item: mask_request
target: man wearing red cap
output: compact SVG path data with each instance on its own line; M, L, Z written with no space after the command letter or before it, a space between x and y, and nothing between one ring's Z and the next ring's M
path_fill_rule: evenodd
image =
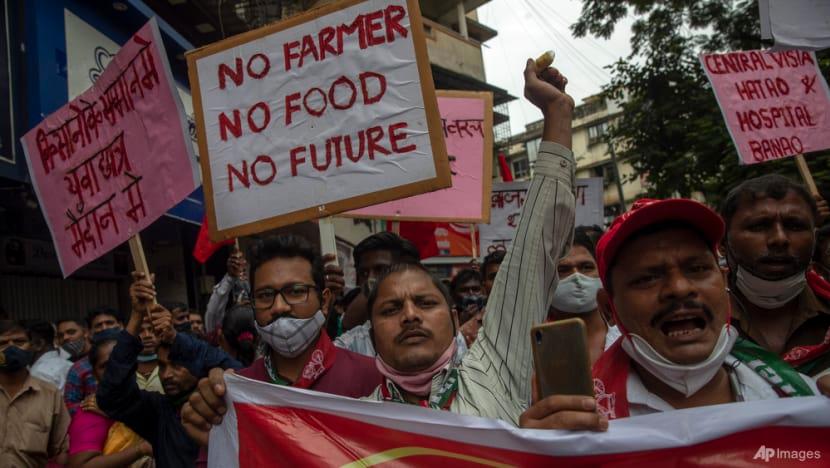
M536 403L521 416L522 427L606 430L610 419L725 403L817 394L814 382L794 370L777 356L739 337L735 327L729 325L731 313L725 273L718 266L716 251L724 233L724 223L716 213L698 202L682 199L638 200L630 211L617 218L597 246L598 269L604 287L598 293L598 303L605 313L613 317L623 335L596 362L593 369L596 398L562 395L554 395Z

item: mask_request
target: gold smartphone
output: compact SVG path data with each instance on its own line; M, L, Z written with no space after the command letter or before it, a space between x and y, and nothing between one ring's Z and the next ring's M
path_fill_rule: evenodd
M537 388L539 399L556 394L594 396L590 359L587 343L587 335L584 321L578 318L573 318L534 326L531 330L531 337Z

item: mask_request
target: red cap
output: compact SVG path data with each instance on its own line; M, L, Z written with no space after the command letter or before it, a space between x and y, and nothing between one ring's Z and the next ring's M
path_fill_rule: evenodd
M609 229L600 239L596 248L596 255L600 277L607 290L606 277L608 269L613 262L620 248L631 236L645 228L660 223L674 221L685 223L698 229L708 242L713 251L717 256L717 248L724 235L725 225L721 217L715 212L703 204L693 200L687 199L674 198L661 200L649 199L641 199L636 201L629 211L616 218Z

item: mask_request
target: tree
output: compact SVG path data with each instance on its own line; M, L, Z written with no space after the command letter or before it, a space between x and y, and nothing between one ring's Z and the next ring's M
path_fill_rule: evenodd
M625 0L618 1L583 0L581 18L571 27L575 36L582 37L588 34L608 39L619 20L632 13L635 17L631 40L632 52L628 58L612 65L612 82L602 90L611 99L627 98L622 105L623 116L610 130L610 138L615 143L620 159L628 159L636 171L635 177L645 176L649 195L661 197L677 195L687 197L697 191L703 192L708 202L716 204L731 187L742 181L771 171L799 178L792 158L749 166L739 166L739 159L712 91L698 58L698 53L757 49L770 46L761 42L757 2L750 0ZM830 151L810 154L807 159L817 183L826 190L830 181ZM819 54L822 72L826 80L830 67L830 53Z

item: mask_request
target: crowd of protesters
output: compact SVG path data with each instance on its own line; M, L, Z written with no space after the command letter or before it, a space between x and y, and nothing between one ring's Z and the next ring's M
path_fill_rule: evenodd
M368 237L353 249L358 287L346 291L342 270L314 251L307 239L286 235L256 239L246 254L235 248L227 260L227 273L213 291L203 318L185 304L158 302L154 277L134 272L128 312L100 306L82 319L0 321L0 458L3 466L203 466L211 427L220 424L226 409L224 375L229 370L258 381L350 397L380 400L497 419L526 428L607 431L611 419L731 402L830 394L830 229L828 204L785 176L769 175L745 181L727 194L719 212L689 199L639 200L607 228L574 225L574 158L570 148L573 101L564 91L568 80L552 67L539 72L531 59L525 71L525 95L545 116L542 141L515 239L506 251L497 251L453 276L447 285L423 267L417 247L395 234L383 232ZM573 318L584 320L596 396L552 395L542 398L534 392L530 329L534 324Z

